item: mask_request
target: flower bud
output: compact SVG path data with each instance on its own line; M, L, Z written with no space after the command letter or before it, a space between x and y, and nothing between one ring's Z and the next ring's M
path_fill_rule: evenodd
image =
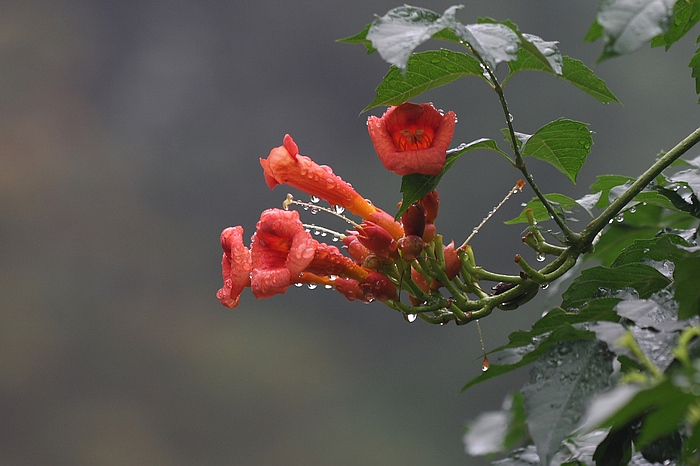
M399 249L401 250L404 260L409 261L409 262L415 260L417 256L419 256L423 249L423 238L419 236L415 235L410 235L403 238L399 241Z
M412 204L402 215L401 220L404 230L406 236L414 235L422 238L426 222L426 212L422 204L417 202Z
M439 199L438 192L435 190L425 195L421 202L425 210L426 214L426 221L429 225L433 223L438 215L439 207Z

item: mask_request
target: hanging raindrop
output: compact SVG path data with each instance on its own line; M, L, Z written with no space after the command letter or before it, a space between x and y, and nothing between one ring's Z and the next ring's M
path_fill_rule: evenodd
M536 259L538 262L542 262L546 260L546 254L542 253L538 253Z
M490 364L487 357L485 355L484 357L481 368L483 372L485 372L489 370Z
M314 283L311 283L307 285L308 289L311 290L316 289L318 285Z
M320 198L316 197L318 196L311 195L310 198L310 202L315 204L316 203L320 202Z
M405 320L409 323L413 323L417 318L417 314L403 314Z

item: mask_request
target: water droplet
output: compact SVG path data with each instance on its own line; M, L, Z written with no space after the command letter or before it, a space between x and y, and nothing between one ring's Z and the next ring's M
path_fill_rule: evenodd
M310 211L310 213L314 215L318 213L319 211L319 209L315 208L311 208Z
M311 283L307 285L308 289L312 290L317 288L318 285L313 283Z
M508 120L509 122L513 122L514 119L513 115L509 113L508 116Z
M414 322L417 318L417 314L403 314L404 318L406 321L406 322L410 323Z
M538 262L542 262L546 260L546 254L542 253L538 253L536 259Z
M301 287L304 285L301 283L295 283L295 286L297 287Z
M614 219L619 223L624 221L624 216L623 214L620 214Z
M318 230L314 230L313 233L316 236L320 235L322 233Z
M333 242L337 242L339 241L339 237L335 236L333 236L332 239Z
M320 202L320 198L316 197L318 196L310 195L310 202L315 204L316 203Z
M332 286L333 285L327 284L323 287L326 289L331 289L334 287Z
M310 210L309 209L309 206L307 205L303 205L303 209L306 211Z
M332 207L332 208L335 213L339 215L343 213L345 210L344 206L336 205Z
M490 364L486 356L485 355L482 364L482 372L485 372L489 370Z
M614 220L612 219L611 219L607 222L610 224L612 224Z

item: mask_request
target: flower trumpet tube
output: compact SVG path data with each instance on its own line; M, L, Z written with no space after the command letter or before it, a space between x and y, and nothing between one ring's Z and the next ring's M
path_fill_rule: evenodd
M429 103L417 104L406 102L401 105L389 108L382 117L370 116L367 123L369 134L378 155L385 168L401 176L412 174L438 175L442 171L446 158L446 152L452 139L456 122L456 115L452 111L442 114Z
M243 243L243 230L240 226L227 228L221 235L221 243L224 251L222 262L223 287L216 294L223 305L232 308L237 306L243 289L250 286L257 299L285 293L289 286L295 283L311 283L329 285L335 288L350 300L359 299L364 301L397 299L396 289L392 282L385 276L361 266L352 259L342 254L338 247L316 241L300 221L299 212L277 209L268 209L262 213L249 249Z
M251 250L252 264L251 284L254 296L262 298L284 293L289 285L297 282L299 276L303 271L318 274L342 276L360 281L365 279L369 272L344 255L335 247L316 241L301 223L298 212L278 209L268 209L262 213L252 240Z
M242 292L244 288L251 286L251 273L252 267L251 252L243 243L242 237L244 230L239 226L226 228L221 234L221 246L224 251L222 259L222 265L223 287L218 291L216 295L224 306L231 308L235 308L238 304Z
M380 225L396 239L403 237L403 229L390 215L376 207L353 189L349 184L333 173L330 167L316 164L312 159L298 153L298 147L289 134L284 136L283 145L273 149L266 159L260 159L267 185L272 189L279 184L285 184L322 199L333 205L338 205L361 217L366 220L370 220Z

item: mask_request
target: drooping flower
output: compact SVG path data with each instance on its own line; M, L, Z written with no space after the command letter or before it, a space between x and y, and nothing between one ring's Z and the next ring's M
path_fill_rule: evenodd
M362 281L367 278L369 272L341 253L336 247L316 241L301 223L298 211L287 211L279 209L268 209L262 213L252 240L251 250L252 262L252 272L251 285L254 294L258 299L284 293L291 284L299 282L300 275L304 272L327 276L335 276Z
M242 237L244 230L239 226L226 228L221 234L221 245L224 251L222 259L222 274L224 283L222 288L218 291L216 295L224 306L231 308L235 308L238 304L241 293L244 288L251 286L251 275L252 263L250 250L244 245Z
M389 108L381 118L370 116L367 123L369 134L377 153L385 168L401 176L416 173L430 175L439 175L445 163L446 152L452 139L456 122L456 115L452 111L442 114L429 103L417 104L406 102L401 105Z
M298 147L289 134L284 137L283 145L273 149L266 159L260 159L266 182L271 189L280 184L285 184L326 201L330 204L340 206L365 219L370 220L380 225L396 239L403 237L403 230L400 224L394 221L390 215L376 207L353 189L349 184L333 173L330 167L323 165L319 165L309 158L298 153Z

